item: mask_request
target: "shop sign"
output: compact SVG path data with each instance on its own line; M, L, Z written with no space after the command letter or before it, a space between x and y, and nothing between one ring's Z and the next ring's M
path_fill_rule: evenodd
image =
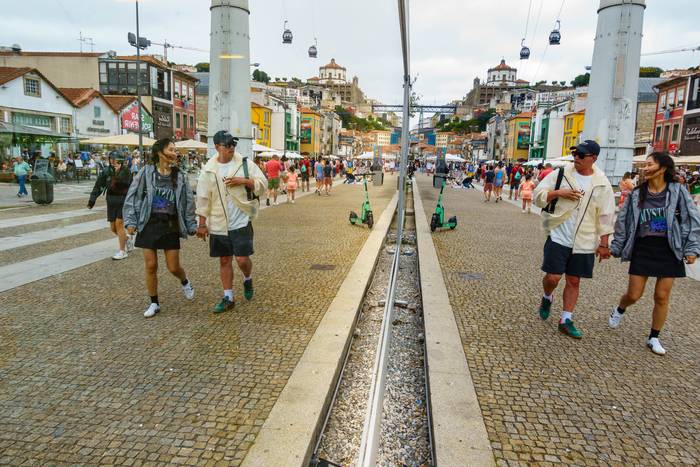
M304 117L301 119L300 132L300 144L312 144L312 127L313 117Z
M12 113L12 123L15 124L38 127L52 128L51 122L53 118L48 116L42 115L30 114L18 113Z
M122 111L121 122L122 128L129 131L138 133L139 126L138 115L138 102L134 102ZM147 134L153 132L153 119L146 111L142 109L141 115L142 133Z
M685 122L681 144L681 153L685 155L695 155L700 154L700 117L688 117Z

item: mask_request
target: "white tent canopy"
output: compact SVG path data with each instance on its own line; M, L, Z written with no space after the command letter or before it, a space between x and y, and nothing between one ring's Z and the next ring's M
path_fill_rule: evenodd
M272 148L256 143L254 143L253 146L253 152L280 152L278 151L277 151Z
M196 140L188 139L189 140L179 141L175 143L176 148L186 149L201 150L207 150L208 148L207 144Z
M446 162L454 162L461 163L466 162L466 160L455 154L447 154L445 158ZM430 161L434 161L438 158L434 155L426 156L426 160Z
M126 134L91 138L80 141L80 144L123 146L139 146L139 139L137 134L131 133ZM143 136L142 143L145 146L150 146L154 144L156 140Z

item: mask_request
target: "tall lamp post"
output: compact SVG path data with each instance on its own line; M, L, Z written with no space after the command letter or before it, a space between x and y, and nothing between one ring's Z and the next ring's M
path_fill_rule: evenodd
M139 2L136 0L136 34L128 33L128 40L129 44L136 48L137 59L136 74L136 82L138 106L138 128L139 150L139 156L143 159L143 144L142 121L142 107L140 75L140 51L145 49L151 45L151 41L144 37L140 37L139 22Z

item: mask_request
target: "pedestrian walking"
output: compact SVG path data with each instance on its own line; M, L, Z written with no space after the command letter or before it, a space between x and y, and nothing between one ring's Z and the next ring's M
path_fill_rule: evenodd
M646 344L655 354L664 355L666 351L658 338L669 313L669 299L675 278L686 277L684 261L688 264L694 264L700 252L700 214L688 192L676 179L673 159L667 153L655 152L647 157L644 169L645 181L628 195L616 221L614 238L611 245L611 252L614 257L630 262L628 288L610 314L609 323L610 328L618 328L627 309L641 299L649 277L656 278L651 330Z
M144 164L133 180L126 196L123 209L124 223L130 236L138 232L135 245L143 250L146 284L151 303L144 313L146 319L155 316L161 309L158 294L158 250L163 250L168 271L180 281L183 293L188 300L194 300L194 288L180 262L180 240L195 234L196 229L195 206L192 191L189 186L186 175L178 170L175 146L172 140L167 138L156 141L153 145L150 164Z
M522 200L522 212L529 214L531 213L531 208L533 197L533 193L535 188L535 184L532 180L532 175L525 175L525 181L519 185L519 194ZM516 201L518 195L516 193Z
M323 164L320 157L316 161L314 167L316 183L316 193L320 196L324 185L324 170Z
M108 158L109 164L98 176L92 191L87 205L88 209L92 209L100 195L104 194L107 206L107 218L112 232L117 236L119 249L112 257L113 260L121 260L128 257L128 253L134 249L134 235L127 235L124 222L123 209L125 200L132 181L132 175L123 154L116 151L111 151Z
M500 161L495 171L494 187L495 197L495 203L502 199L502 192L506 177L506 172L501 162Z
M282 165L279 160L279 156L275 154L265 165L267 175L268 191L268 197L266 202L266 206L270 206L270 199L273 198L273 204L277 205L278 190L280 187L280 177L282 170Z
M524 170L519 161L511 170L509 176L509 199L513 199L513 195L516 202L518 200L520 183L521 183L524 174Z
M300 163L299 168L299 172L301 175L301 190L302 192L306 191L310 191L309 181L311 169L311 165L307 155L306 154Z
M330 160L325 160L323 168L323 188L327 196L330 196L333 180L333 168L331 164Z
M287 202L294 204L295 202L295 194L297 190L298 186L298 174L296 170L295 166L291 165L289 169L287 176Z
M565 286L563 294L563 308L558 326L559 331L573 338L581 338L583 333L574 326L573 313L578 300L581 278L593 278L595 255L602 260L610 257L609 236L614 230L615 201L613 191L606 174L595 165L600 149L595 141L587 140L571 148L575 162L553 172L542 180L534 191L534 203L542 209L543 226L548 235L544 247L542 270L545 274L543 281L544 292L539 309L540 318L545 320L549 317L554 298L553 294L561 279L565 275Z
M694 171L692 174L692 178L689 183L689 190L692 197L696 206L700 209L700 172Z
M201 171L197 186L197 203L196 214L200 217L196 236L205 240L209 237L210 257L219 258L219 269L223 292L223 299L213 307L213 313L220 313L234 308L235 304L233 288L233 256L243 275L244 298L251 300L254 294L252 274L253 263L250 258L254 252L254 233L252 223L259 213L259 197L269 184L261 170L252 161L235 151L238 141L227 131L217 131L213 138L217 155L211 158Z
M23 197L28 196L28 192L26 188L26 181L30 175L32 171L31 167L21 156L17 156L16 161L13 167L14 174L17 179L19 186L19 190L16 196L20 198Z
M620 192L621 193L619 202L617 207L621 208L624 204L626 198L631 192L635 187L632 181L631 172L626 172L623 176L619 184Z
M484 172L483 178L484 182L484 189L483 191L485 199L484 202L489 202L491 198L492 193L494 189L494 184L493 184L495 177L495 173L492 166L488 166Z

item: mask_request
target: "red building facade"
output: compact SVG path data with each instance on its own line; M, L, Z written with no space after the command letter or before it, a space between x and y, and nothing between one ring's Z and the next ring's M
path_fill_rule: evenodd
M674 154L679 154L681 145L684 118L688 89L688 84L689 78L686 76L683 77L673 78L656 86L658 93L656 115L654 126L653 147L655 151L664 151Z
M185 73L173 69L173 103L174 135L177 140L195 139L196 133L196 99L195 88L197 83L197 79Z

